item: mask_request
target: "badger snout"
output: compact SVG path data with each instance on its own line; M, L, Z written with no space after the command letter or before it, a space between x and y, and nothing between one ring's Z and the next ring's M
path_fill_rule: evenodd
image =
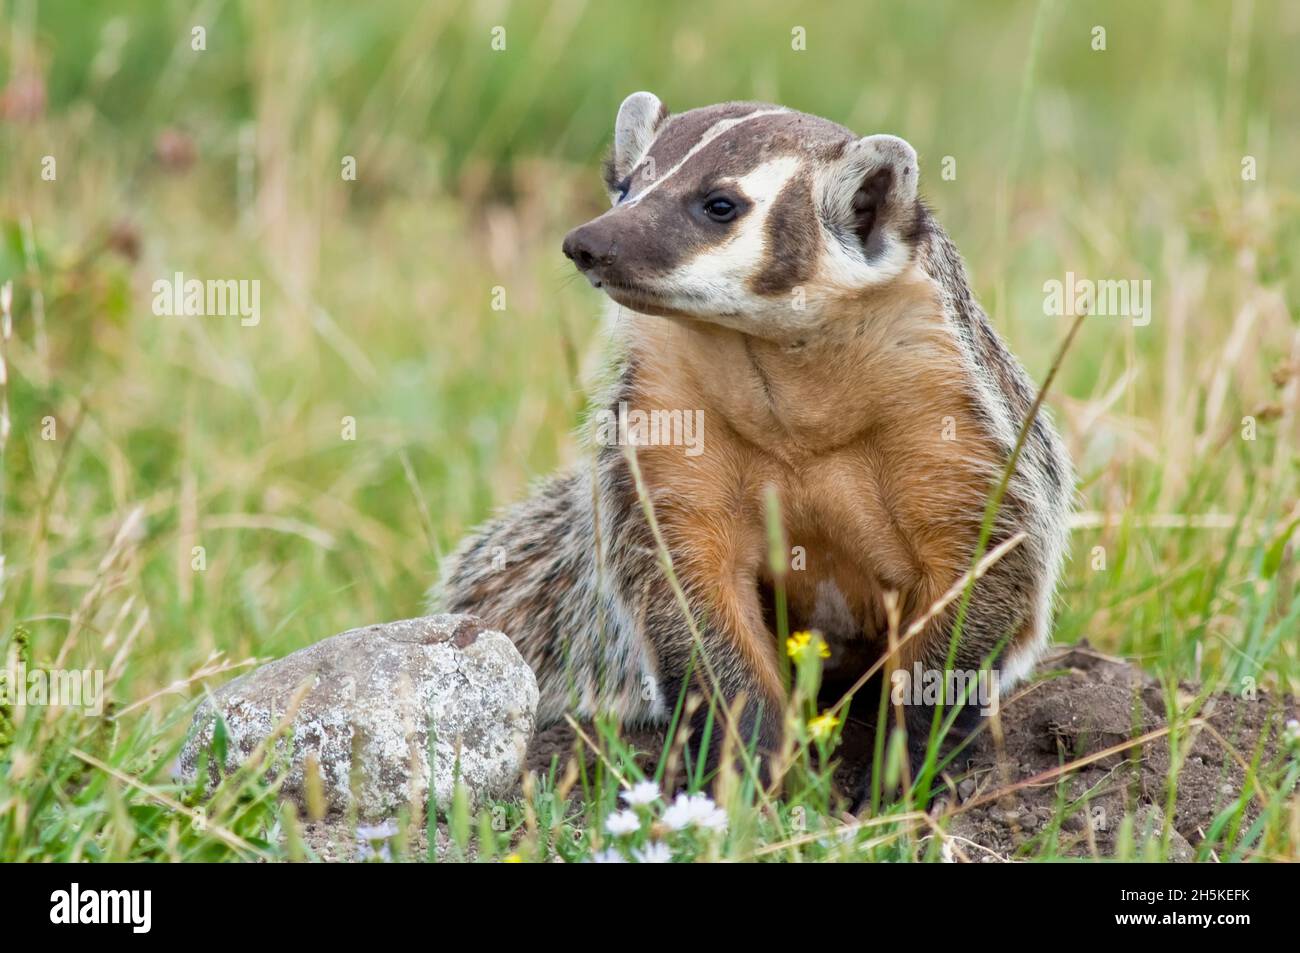
M599 287L605 271L616 261L617 244L611 232L601 224L593 222L574 229L565 237L562 247L563 252L592 283Z

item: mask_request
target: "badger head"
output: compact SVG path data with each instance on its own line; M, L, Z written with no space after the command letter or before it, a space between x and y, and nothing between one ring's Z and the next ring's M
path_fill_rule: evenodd
M888 135L857 136L833 122L780 107L751 103L727 103L670 115L653 93L635 92L618 110L612 150L604 173L613 208L567 234L562 249L584 275L618 304L642 313L710 322L774 340L793 340L836 319L842 305L897 277L908 267L927 215L917 199L918 165L915 150L902 139Z

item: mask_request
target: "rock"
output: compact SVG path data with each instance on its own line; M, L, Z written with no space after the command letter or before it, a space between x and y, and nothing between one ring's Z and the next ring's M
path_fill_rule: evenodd
M1165 821L1164 812L1155 804L1146 804L1139 807L1133 814L1133 827L1135 835L1140 843L1153 839L1158 841L1164 833ZM1177 863L1187 863L1195 860L1195 850L1187 839L1174 829L1170 829L1168 833L1169 838L1168 849L1162 853L1164 862Z
M435 802L442 808L450 804L456 775L474 803L509 793L517 781L533 731L538 692L534 674L505 634L486 629L475 616L440 615L373 625L344 632L257 669L219 688L198 710L180 758L181 776L193 780L214 737L215 709L220 711L228 737L225 771L236 769L288 716L288 737L276 741L276 756L289 758L281 793L305 809L304 765L312 755L318 763L326 807L331 814L349 808L355 782L357 814L364 819L391 818L402 805L426 802L431 776ZM306 686L297 710L289 713L294 697ZM210 764L211 782L217 781L216 765Z

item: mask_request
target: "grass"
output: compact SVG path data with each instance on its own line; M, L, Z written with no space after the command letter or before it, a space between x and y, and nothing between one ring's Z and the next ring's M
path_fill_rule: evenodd
M205 808L168 775L195 697L251 660L278 656L353 625L417 614L441 555L495 506L522 496L532 479L579 458L572 433L601 360L596 292L570 281L559 237L602 206L596 167L622 96L649 87L674 110L732 98L764 98L911 140L922 157L922 190L966 256L981 300L1036 381L1043 381L1069 320L1043 314L1044 282L1066 276L1151 279L1155 311L1147 326L1112 317L1085 321L1047 398L1080 472L1079 509L1054 637L1136 657L1167 683L1294 692L1300 675L1300 601L1296 562L1300 332L1292 313L1300 239L1300 90L1290 81L1300 46L1300 16L1285 3L815 5L665 4L659 13L603 4L321 6L308 12L255 3L127 3L89 12L73 1L0 0L0 77L44 86L46 106L22 119L11 95L0 123L0 282L13 281L4 399L1 651L109 673L107 717L0 710L0 856L9 859L229 859L305 852L264 778L250 771ZM937 860L943 840L903 804L845 829L813 769L805 787L755 811L753 784L732 785L726 836L680 835L680 858ZM595 775L547 778L494 825L453 810L446 834L462 856L580 859L608 846L602 827L631 764L611 728ZM174 273L262 280L261 322L155 317L150 284ZM1262 831L1240 858L1300 854L1294 799L1274 786ZM157 155L162 130L179 130L194 147L193 164ZM1160 856L1161 846L1134 838L1131 856ZM206 26L206 51L189 48L193 25ZM357 181L341 179L342 156L356 157ZM492 26L506 26L506 50L491 50ZM793 27L806 28L807 51L791 50ZM1106 26L1106 50L1092 50L1093 26ZM41 179L43 157L55 157L57 179Z

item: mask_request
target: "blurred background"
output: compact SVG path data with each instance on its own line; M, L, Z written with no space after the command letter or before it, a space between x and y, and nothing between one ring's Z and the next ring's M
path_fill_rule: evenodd
M1079 467L1079 512L1057 636L1139 656L1173 677L1295 679L1299 609L1287 540L1296 515L1299 342L1294 312L1300 170L1300 3L1267 2L585 3L301 3L0 0L0 282L13 281L5 395L2 629L22 623L39 659L66 648L82 665L120 656L114 699L166 709L164 690L235 658L274 656L354 625L418 614L440 558L471 526L580 453L572 437L601 358L598 292L573 279L559 240L606 203L598 172L618 104L632 90L651 89L674 111L736 98L769 100L914 143L922 159L921 189L967 259L979 298L1036 380L1044 379L1070 319L1043 314L1044 283L1066 277L1152 281L1151 324L1099 317L1085 322L1048 399ZM261 281L260 319L155 316L152 283L174 275Z

